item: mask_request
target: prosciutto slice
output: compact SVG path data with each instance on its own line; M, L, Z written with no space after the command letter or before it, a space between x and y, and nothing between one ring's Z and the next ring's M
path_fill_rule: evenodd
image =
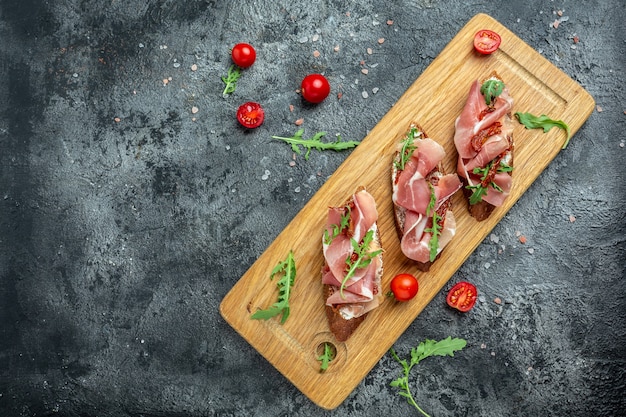
M487 106L485 98L480 91L481 83L477 80L472 83L466 103L455 123L455 131L454 142L459 155L457 166L457 173L467 182L468 186L474 186L480 184L486 187L487 191L481 198L484 202L497 206L501 206L510 192L512 181L509 173L498 172L487 180L483 180L484 173L473 173L476 168L483 170L490 164L508 161L511 157L513 143L512 138L513 125L511 115L514 100L510 95L506 86L491 106Z
M354 273L345 283L342 291L341 286L348 271L347 260L351 258L354 253L353 241L359 244L370 230L376 236L378 215L374 198L366 190L360 190L353 195L348 205L341 207L330 207L322 241L325 264L322 270L322 283L331 287L330 294L326 301L326 305L339 306L340 313L344 319L348 319L358 317L379 306L381 294L381 278L382 260L380 256L374 257L367 267L356 269ZM375 243L370 248L370 252L376 251L379 247Z
M434 192L435 202L433 209L441 216L438 240L437 255L443 249L455 232L456 224L447 203L449 199L462 185L457 174L443 174L438 171L438 167L445 155L445 151L443 147L430 138L421 137L414 140L413 144L416 148L405 163L402 170L396 170L393 179L393 203L403 211L403 227L401 241L401 251L410 259L426 264L431 261L431 241L433 234L427 230L432 230L433 220L433 213L428 209ZM440 239L445 235L446 239Z

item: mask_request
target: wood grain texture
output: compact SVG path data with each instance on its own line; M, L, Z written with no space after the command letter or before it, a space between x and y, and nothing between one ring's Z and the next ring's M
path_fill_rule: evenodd
M461 191L452 198L457 222L457 234L428 273L419 272L414 264L402 255L394 226L390 179L390 165L398 142L412 121L419 123L431 137L444 147L447 155L443 163L447 172L455 172L457 155L453 143L454 123L464 105L472 80L487 77L494 69L503 78L515 100L514 111L545 114L568 123L573 135L591 114L595 104L593 98L577 83L490 16L478 14L469 21L313 197L226 295L220 306L221 315L234 329L301 391L321 408L332 409L341 404L444 285L559 152L565 140L564 131L555 128L546 133L539 129L527 130L515 120L515 168L511 194L502 207L496 209L488 220L480 223L469 217ZM388 292L390 279L399 272L412 272L418 277L420 289L418 296L409 303L397 303L389 299L372 312L347 342L337 343L329 331L325 315L320 271L323 263L321 241L328 206L342 204L361 184L376 198L379 214L379 226L384 253L383 290ZM269 279L270 270L285 257L293 249L297 268L297 277L291 296L291 317L281 326L278 318L265 321L250 320L250 314L259 308L266 308L276 301L277 291L275 282ZM502 34L502 47L492 55L482 56L473 51L472 42L474 32L486 28ZM318 347L324 341L336 345L337 357L323 374L319 372Z

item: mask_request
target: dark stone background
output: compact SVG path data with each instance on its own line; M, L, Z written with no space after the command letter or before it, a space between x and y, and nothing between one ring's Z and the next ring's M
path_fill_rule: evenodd
M399 375L400 367L386 354L342 406L332 412L321 410L304 396L220 318L218 308L223 296L350 153L313 153L308 162L299 156L291 167L292 150L269 137L294 133L296 119L303 118L307 135L322 130L360 141L471 17L480 11L492 15L587 89L599 105L584 126L449 282L468 279L478 285L481 300L470 314L460 315L445 307L442 291L394 345L401 356L426 338L464 337L469 345L453 358L430 358L414 369L411 381L418 403L433 416L616 416L626 407L626 251L625 98L626 14L623 1L511 1L363 0L356 4L335 0L179 1L173 0L0 0L0 416L352 416L417 415L388 383ZM244 40L258 47L257 63L244 73L233 96L223 99L221 78L230 64L229 47ZM304 105L296 91L303 75L322 70L332 82L332 97L319 106ZM249 99L262 102L269 114L263 126L249 133L238 127L233 111Z

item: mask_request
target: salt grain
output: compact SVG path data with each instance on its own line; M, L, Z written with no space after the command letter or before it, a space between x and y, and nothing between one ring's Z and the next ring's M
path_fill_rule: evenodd
M528 251L529 254L533 254L534 253L534 249L533 248L529 248Z
M372 48L367 48L367 54L371 55L372 53L373 55L373 52Z
M191 113L194 114L198 113L199 109L197 108L199 107L193 106L191 110Z
M368 98L368 94L367 91L362 91L362 93L361 94L364 99Z
M365 74L366 75L367 75L369 71L367 70L369 69L364 68L362 70L361 68L361 73Z
M312 40L313 42L317 42L319 40L319 36L320 35L317 34L313 35Z
M267 180L269 178L270 172L269 170L265 170L265 171L261 178L263 180Z
M300 44L301 43L306 43L308 41L308 37L307 36L303 36L305 37L302 37L298 40Z
M301 191L301 187L299 186L295 188L294 191L295 193L299 193Z
M334 52L339 52L340 48L338 44L337 46L334 47Z
M191 66L191 70L193 71L197 71L198 67L196 64L192 64Z
M379 88L377 87L375 87L372 89L372 93L375 94L379 91Z

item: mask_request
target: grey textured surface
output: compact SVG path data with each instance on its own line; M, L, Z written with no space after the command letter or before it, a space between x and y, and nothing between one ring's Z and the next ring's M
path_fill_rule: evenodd
M625 98L626 14L623 1L395 1L365 0L354 4L333 0L181 1L4 0L0 1L0 408L2 416L358 416L409 415L414 412L389 384L401 370L386 354L345 402L331 413L316 407L222 320L217 309L222 297L350 153L317 153L291 167L292 151L269 137L294 133L296 119L303 118L307 134L322 130L360 141L461 28L477 12L489 13L587 89L600 107L451 280L469 279L477 285L482 298L472 312L461 316L446 308L442 291L394 345L401 356L425 338L464 337L469 345L453 358L428 359L415 368L411 381L418 403L433 416L617 416L626 406L626 198ZM235 94L224 100L221 78L230 64L229 47L244 40L258 48L257 63L242 76ZM322 70L332 82L332 96L319 106L304 105L296 91L303 75ZM250 99L261 102L269 114L263 126L251 132L240 129L233 114L238 105Z

